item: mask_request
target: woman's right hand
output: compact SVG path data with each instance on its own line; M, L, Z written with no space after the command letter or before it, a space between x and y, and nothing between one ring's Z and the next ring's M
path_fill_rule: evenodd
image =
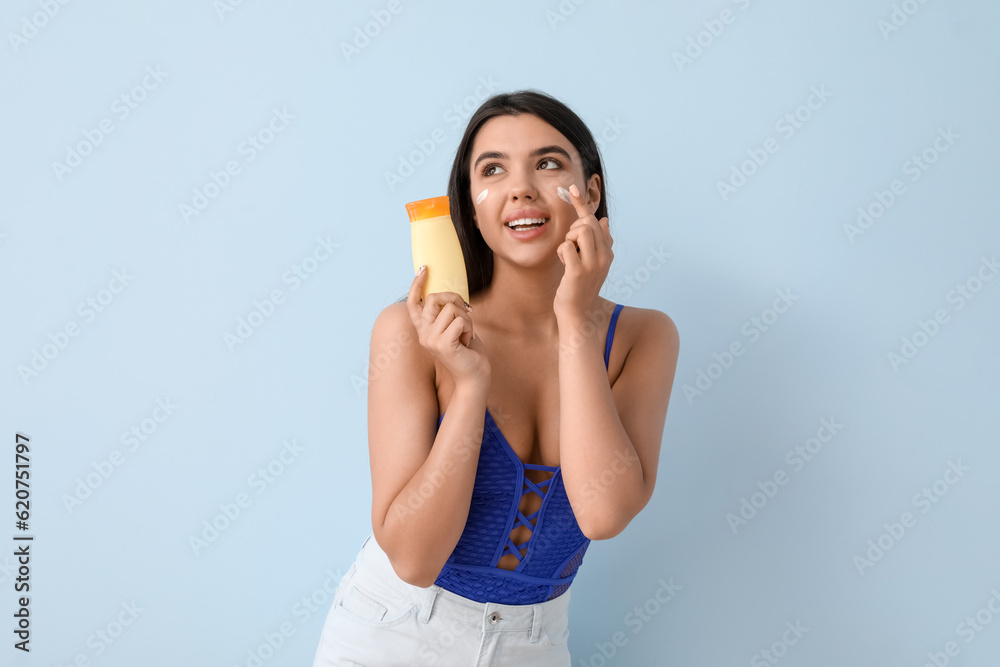
M473 323L461 295L455 292L442 292L430 293L422 302L420 294L427 279L426 268L414 277L407 299L407 308L422 347L443 364L454 376L456 383L467 381L472 383L489 382L491 368L480 339L473 337Z

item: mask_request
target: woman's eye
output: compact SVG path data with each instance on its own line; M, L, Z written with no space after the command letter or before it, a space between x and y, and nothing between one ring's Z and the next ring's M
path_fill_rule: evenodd
M493 170L498 169L502 171L502 167L496 163L493 163L486 165L482 172L483 176L490 176L497 172Z
M553 158L548 158L544 160L539 164L551 163L554 164L557 168L562 166L560 162L557 160Z

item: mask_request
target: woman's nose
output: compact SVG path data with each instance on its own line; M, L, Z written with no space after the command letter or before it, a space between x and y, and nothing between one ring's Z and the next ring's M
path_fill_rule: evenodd
M515 175L511 182L509 194L514 200L523 199L530 199L537 198L537 187L531 175L527 174Z

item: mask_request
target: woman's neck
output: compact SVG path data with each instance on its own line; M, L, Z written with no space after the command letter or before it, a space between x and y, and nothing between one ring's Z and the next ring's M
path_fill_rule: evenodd
M564 272L561 262L556 259L555 263L531 268L517 267L501 262L495 262L491 284L472 299L474 322L477 314L486 318L497 331L516 337L557 336L558 330L553 305L554 298Z

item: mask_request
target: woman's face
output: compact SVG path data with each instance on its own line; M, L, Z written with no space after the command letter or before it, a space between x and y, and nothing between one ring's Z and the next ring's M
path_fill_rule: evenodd
M563 134L536 115L496 116L482 125L474 141L470 157L470 192L474 207L476 224L486 242L496 254L523 262L558 260L556 249L563 242L570 227L579 217L573 205L560 198L557 188L576 184L591 214L597 210L600 197L600 177L595 174L585 183L582 163L577 150ZM507 224L511 219L544 218L544 224L534 232L514 231Z

